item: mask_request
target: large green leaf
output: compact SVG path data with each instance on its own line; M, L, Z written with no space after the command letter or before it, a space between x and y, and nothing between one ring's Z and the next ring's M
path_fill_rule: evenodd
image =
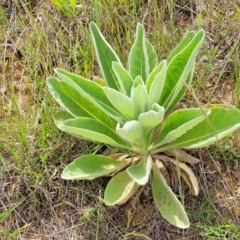
M127 70L118 62L113 62L112 64L112 68L115 74L118 81L118 82L121 92L128 96L130 96L132 84L133 84L133 79Z
M158 73L155 69L153 72L153 74L150 74L150 75L147 81L149 82L146 82L151 84L151 86L149 88L148 107L149 109L154 103L158 103L162 92L163 90L165 80L167 69L167 63L166 61L162 61L158 67L159 67L160 71Z
M146 87L149 93L149 91L151 86L154 79L155 79L156 75L160 73L165 66L166 64L166 60L162 60L151 72L148 77L146 83ZM164 81L163 82L164 84Z
M203 147L208 146L213 143L219 140L228 135L229 135L240 127L240 111L236 109L212 108L211 113L208 118L201 122L190 130L180 137L159 149L161 151L169 149L174 149L181 148L190 149Z
M210 110L208 109L192 109L188 108L190 109L181 109L176 111L170 115L169 116L164 123L160 134L158 138L156 139L151 148L152 149L171 142L185 134L188 131L198 124L206 119L206 116L210 114Z
M76 118L69 113L65 111L61 111L59 112L55 114L54 114L53 118L54 122L56 125L57 126L59 127L62 123L62 122L70 119L72 119Z
M144 146L144 137L143 130L141 125L138 121L134 120L133 120L126 122L121 128L120 124L117 125L116 130L117 134L121 137L129 142L142 147Z
M160 106L157 104L153 104L152 108L153 109L146 112L140 114L138 118L138 120L143 127L144 129L148 129L148 130L153 128L157 126L162 122L164 115L164 108Z
M142 113L147 111L148 93L145 85L143 84L139 84L137 87L133 88L131 94L131 98L134 104L135 108L137 110L138 116L141 112Z
M129 177L128 173L124 170L113 177L109 182L105 190L104 196L104 200L106 205L114 205L119 204L117 205L123 204L129 200L137 191L139 186L136 182Z
M66 166L63 171L61 176L63 179L70 180L80 180L87 179L89 180L97 178L103 176L107 176L114 172L118 171L128 166L129 165L131 160L118 161L113 159L112 158L100 155L84 155L77 158L71 163Z
M152 187L152 191L155 203L161 214L163 218L167 220L171 224L180 228L188 228L190 225L187 215L181 203L177 198L168 185L165 179L159 170L154 164L153 167L153 172Z
M137 112L133 102L130 98L122 93L117 91L114 89L107 87L103 87L104 91L106 95L109 100L118 111L124 116L126 120L136 119L137 117Z
M186 90L185 84L191 84L192 74L196 57L203 42L204 38L204 30L199 30L193 38L192 33L184 39L182 43L173 52L173 54L177 54L175 56L171 55L167 70L165 83L159 102L159 104L165 107L167 113L170 111L172 107L177 104L184 94ZM179 48L184 47L183 49Z
M184 49L195 36L195 32L193 31L189 31L183 38L180 42L173 50L169 55L167 59L168 64L179 52L180 52Z
M158 56L154 47L149 41L147 38L145 38L147 51L148 58L149 64L149 72L150 72L155 68L157 64Z
M136 37L129 54L129 60L128 58L129 67L129 71L134 80L138 75L141 76L144 81L145 82L149 74L149 64L148 55L146 43L145 34L144 28L142 24L138 23L136 33Z
M108 114L117 121L121 123L123 123L124 116L121 116L121 114L111 103L106 96L101 86L93 81L84 78L78 75L74 74L62 69L56 68L58 69L55 69L56 74L64 81L68 83L70 85L75 88L84 96L90 101L100 108Z
M97 26L94 22L90 22L90 29L97 58L100 68L101 72L109 87L113 88L114 89L119 90L119 86L116 77L113 72L112 67L112 62L119 62L120 64L120 60L118 56L112 48L105 39L101 33Z
M76 88L73 87L67 83L63 81L59 80L55 78L48 78L47 81L47 85L51 93L57 102L67 111L72 115L76 117L88 117L96 119L109 126L111 126L112 122L106 113L104 112L85 97L80 93L78 92Z
M126 145L124 141L119 137L113 129L94 119L88 118L78 117L80 118L71 119L64 121L59 125L58 126L61 130L70 134L74 136L88 140L99 142L107 144L118 147L123 147L127 149L128 149L128 145Z
M152 168L153 161L150 155L144 155L142 159L141 159L139 164L135 166L131 166L126 169L126 170L130 177L140 185L144 185L148 182Z

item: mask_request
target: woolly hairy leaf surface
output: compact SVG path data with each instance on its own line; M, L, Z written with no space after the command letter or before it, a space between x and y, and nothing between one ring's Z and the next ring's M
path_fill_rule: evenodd
M135 108L136 109L138 114L139 114L146 111L147 109L148 93L146 88L144 84L139 84L138 86L133 89L132 90L131 98L134 104Z
M106 96L101 86L93 81L84 78L80 76L58 68L59 69L55 69L56 74L64 81L73 87L78 91L85 97L94 104L107 114L109 115L117 121L121 123L123 122L124 116L121 116L121 114L111 103Z
M59 104L68 112L72 115L76 117L88 117L96 119L106 124L111 126L112 125L111 121L108 116L104 112L85 97L73 87L67 83L63 81L59 80L55 78L48 78L47 83L49 89L52 95Z
M84 155L78 158L77 158L71 163L66 166L61 176L63 179L70 180L80 180L87 179L89 180L97 178L103 176L107 176L112 173L120 170L125 167L129 165L130 161L130 160L121 161L117 161L111 158L105 156L99 155Z
M180 101L186 90L184 83L189 84L191 83L192 74L195 62L196 57L201 46L203 42L204 36L204 30L200 30L192 36L192 32L190 35L187 35L180 45L181 47L177 46L170 58L171 61L168 61L168 65L165 82L164 86L159 102L160 105L165 107L167 113ZM174 57L173 54L177 54Z
M137 191L139 186L138 185L135 181L131 179L126 171L127 170L124 170L113 177L108 183L104 193L104 200L106 205L114 205L119 204L117 205L123 204L129 200Z
M118 124L116 128L116 131L119 136L131 143L133 143L137 145L143 145L144 141L143 130L141 125L138 121L134 120L133 120L125 123L121 128L119 124Z
M114 130L98 121L94 119L88 118L79 117L79 118L72 119L64 121L58 126L61 130L70 134L74 136L88 140L99 142L112 145L112 146L129 148L125 145L125 142L118 136Z
M153 107L153 109L146 112L140 114L138 119L139 119L140 124L146 129L150 129L155 127L161 123L163 119L164 115L164 108L158 105L159 104L154 104Z
M185 134L163 147L167 149L174 149L181 148L190 149L203 147L208 146L213 143L219 140L228 135L229 135L240 127L240 111L236 109L212 108L211 113L208 118L201 122Z
M152 187L152 191L155 203L161 214L163 218L167 220L171 224L180 228L188 228L190 225L187 215L181 203L177 198L168 185L165 179L159 170L154 164L153 167L153 172Z
M120 87L121 92L128 96L130 96L132 84L133 84L133 79L127 70L118 62L113 62L112 64L112 68L115 74L118 81L118 83Z
M149 72L150 72L156 67L158 58L156 51L154 47L149 41L147 38L145 38L147 51L148 58L149 64Z
M119 86L116 77L113 72L112 67L112 62L119 62L120 64L120 60L118 56L112 48L108 43L103 36L95 23L91 22L90 25L90 29L97 58L100 68L101 72L109 87L113 88L114 89L119 90Z
M157 138L153 144L153 148L155 148L160 146L171 142L185 134L188 131L201 122L205 120L206 116L210 114L210 110L206 109L204 109L204 114L201 109L181 109L176 111L170 115L169 116L164 123L162 127L161 133L158 138Z
M152 163L153 165L152 159L150 155L144 155L142 159L139 164L135 166L131 166L126 169L126 170L130 177L140 185L144 185L148 182L152 168Z
M112 104L127 120L136 119L137 116L137 112L133 102L130 98L122 93L117 91L113 89L108 87L103 87L104 91L107 97Z
M142 24L138 23L136 33L136 38L132 47L129 54L129 60L128 58L129 67L129 71L134 80L137 76L141 76L145 82L149 74L149 62L147 49L146 45L145 32Z
M158 71L158 72L154 70L150 77L148 79L148 83L151 84L150 88L149 88L148 107L150 108L154 103L158 103L164 86L167 69L167 63L166 61L162 61L159 66L160 71Z

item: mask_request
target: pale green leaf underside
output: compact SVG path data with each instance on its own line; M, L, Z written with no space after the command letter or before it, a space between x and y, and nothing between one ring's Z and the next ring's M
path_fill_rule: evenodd
M129 200L137 191L139 186L138 185L135 181L131 179L126 171L127 170L124 170L113 177L109 182L105 190L104 195L104 200L106 205L114 205L119 204L117 205L123 204Z
M112 67L112 62L119 62L120 64L120 60L118 56L112 48L105 39L95 23L91 22L90 25L90 29L93 41L96 54L97 58L100 68L101 72L109 87L113 88L114 89L119 90L119 86L116 77L113 72Z
M143 157L139 164L135 166L131 166L126 169L126 170L130 177L140 185L144 185L148 182L152 168L152 164L153 164L151 156L150 155L146 156L148 155L144 156Z
M198 148L208 146L213 143L217 141L228 135L229 135L240 127L240 111L236 109L212 108L211 113L208 117L208 119L206 119L190 130L179 138L163 147L163 148L172 149L183 148L187 149Z
M190 225L187 215L181 203L177 198L168 185L165 179L159 170L154 164L153 167L153 172L152 187L152 191L155 203L161 214L163 218L167 220L171 224L180 228L188 228Z
M124 147L128 149L128 148L124 141L116 134L114 130L103 124L94 119L86 118L82 118L77 118L64 121L61 125L58 126L61 130L70 134L77 137L82 138L89 140L103 143L118 147Z
M155 127L161 123L163 119L164 115L164 108L158 105L159 104L154 104L153 106L153 110L150 110L146 112L140 114L138 119L141 125L146 129L151 129Z
M71 163L65 167L61 176L63 179L70 180L80 180L87 179L89 180L97 178L103 176L107 176L112 173L120 170L125 167L129 165L130 161L130 160L121 161L117 161L108 157L100 155L84 155L78 158L77 158Z
M141 125L138 121L134 120L133 120L125 123L122 127L118 124L116 128L116 131L119 136L131 143L133 143L137 145L139 145L143 144L144 140L143 134L143 130Z

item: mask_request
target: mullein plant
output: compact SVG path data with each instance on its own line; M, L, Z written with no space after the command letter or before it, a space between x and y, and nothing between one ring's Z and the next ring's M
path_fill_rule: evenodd
M53 97L64 110L55 114L53 118L57 127L63 131L79 138L101 143L117 151L111 151L108 155L92 154L82 155L65 167L61 176L65 180L90 180L104 176L111 176L104 193L104 201L106 205L120 205L126 202L143 186L150 182L155 203L162 216L170 223L180 228L188 228L190 223L183 206L168 184L163 173L167 164L171 164L189 187L193 195L197 195L199 191L197 178L189 166L200 161L188 154L184 150L205 147L219 140L235 131L240 125L240 111L234 108L212 107L187 108L180 102L191 83L197 54L204 41L204 30L188 32L182 40L170 54L167 60L158 61L157 54L153 46L146 37L143 25L139 23L136 30L136 37L128 56L128 66L125 68L117 54L105 39L95 23L91 21L90 31L103 80L93 81L59 68L54 70L58 77L48 77L47 85Z

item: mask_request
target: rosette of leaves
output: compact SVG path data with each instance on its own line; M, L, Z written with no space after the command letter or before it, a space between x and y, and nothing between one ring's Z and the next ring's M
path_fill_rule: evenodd
M155 203L163 218L179 228L187 228L190 224L183 206L168 184L163 174L166 163L173 165L178 173L187 184L194 195L198 195L198 180L187 163L194 164L199 161L182 150L205 147L232 133L240 126L240 110L219 107L207 108L184 108L180 102L192 80L196 57L204 40L204 30L188 32L182 40L170 54L167 60L158 61L155 49L146 37L143 25L138 23L136 31L136 37L128 56L128 66L124 67L119 57L103 36L95 23L91 22L90 31L103 80L93 81L61 69L54 69L59 78L51 77L47 78L47 85L52 95L64 110L54 115L54 120L58 128L76 137L105 144L111 147L119 149L118 153L111 153L107 156L94 154L82 155L64 168L61 178L69 180L93 179L104 176L112 176L105 190L104 199L106 205L122 204L129 200L139 189L150 181L152 188L152 192Z

